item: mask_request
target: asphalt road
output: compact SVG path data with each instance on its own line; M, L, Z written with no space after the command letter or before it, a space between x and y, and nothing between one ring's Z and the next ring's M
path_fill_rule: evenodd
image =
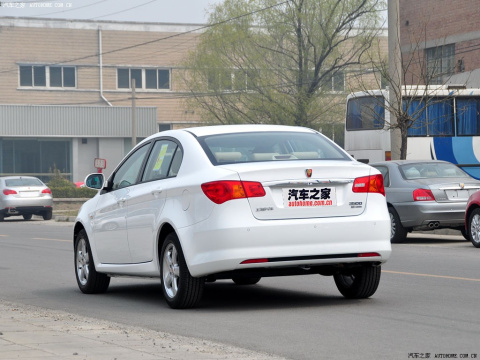
M227 280L207 284L203 300L198 308L189 310L172 310L164 302L158 280L113 278L108 293L100 295L84 295L77 288L73 268L72 224L8 219L0 225L0 299L55 310L186 336L191 336L294 359L399 359L422 358L480 358L480 250L459 236L436 236L418 235L410 236L405 244L394 244L392 258L382 268L382 279L378 290L372 298L364 300L346 300L339 293L331 277L311 276L262 279L258 285L241 287Z

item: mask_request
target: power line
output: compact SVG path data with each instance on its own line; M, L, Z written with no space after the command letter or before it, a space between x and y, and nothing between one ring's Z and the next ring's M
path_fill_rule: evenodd
M220 25L249 16L253 15L257 13L271 9L288 3L293 0L287 0L280 3L276 4L244 14L215 23L199 27L194 29L179 33L136 44L108 51L103 52L98 54L88 55L58 62L51 64L49 64L50 66L55 65L65 64L73 62L76 62L94 57L106 55L143 46L162 41L178 37L200 31ZM11 68L13 69L0 71L0 74L15 71L18 69L16 68Z
M118 14L131 10L137 8L144 6L157 1L158 0L152 0L145 3L129 8L116 12L105 15L94 17L90 19L95 19L102 18Z

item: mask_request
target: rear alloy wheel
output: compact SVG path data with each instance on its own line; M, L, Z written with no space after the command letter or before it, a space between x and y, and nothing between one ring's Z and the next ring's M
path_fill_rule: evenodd
M470 216L468 222L468 232L472 243L476 248L480 248L480 208L474 209Z
M81 230L75 240L74 253L75 271L77 283L82 292L88 294L103 293L107 291L110 281L110 277L96 271L88 238L86 234L85 230Z
M52 218L52 210L48 210L44 212L43 213L42 215L44 220L51 220Z
M23 216L24 220L31 220L32 218L32 214L24 214Z
M340 292L344 297L354 299L363 299L372 296L376 291L380 282L381 270L381 266L366 265L352 270L351 272L343 272L334 275L334 280L337 287Z
M233 282L237 285L252 285L256 284L260 281L261 277L236 277L232 278Z
M402 225L400 221L399 215L393 207L388 207L388 211L390 216L391 224L391 230L390 239L391 243L399 243L404 242L406 238L408 233Z
M169 306L175 309L195 307L201 299L204 289L205 277L198 278L192 277L188 269L177 235L174 233L169 233L162 246L161 255L161 272L162 290L166 301Z

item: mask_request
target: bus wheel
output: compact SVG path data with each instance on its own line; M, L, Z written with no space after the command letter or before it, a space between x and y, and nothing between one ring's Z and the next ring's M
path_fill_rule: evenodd
M393 207L388 207L391 223L391 230L390 239L391 243L400 243L404 241L405 241L407 235L407 231L402 225L400 221L399 215Z

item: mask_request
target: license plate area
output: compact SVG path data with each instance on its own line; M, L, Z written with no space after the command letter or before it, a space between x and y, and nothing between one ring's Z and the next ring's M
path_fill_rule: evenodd
M294 188L282 188L283 204L285 208L307 208L330 207L337 206L336 187L298 187Z
M446 190L446 194L448 199L451 200L467 200L469 196L469 191L467 190Z

